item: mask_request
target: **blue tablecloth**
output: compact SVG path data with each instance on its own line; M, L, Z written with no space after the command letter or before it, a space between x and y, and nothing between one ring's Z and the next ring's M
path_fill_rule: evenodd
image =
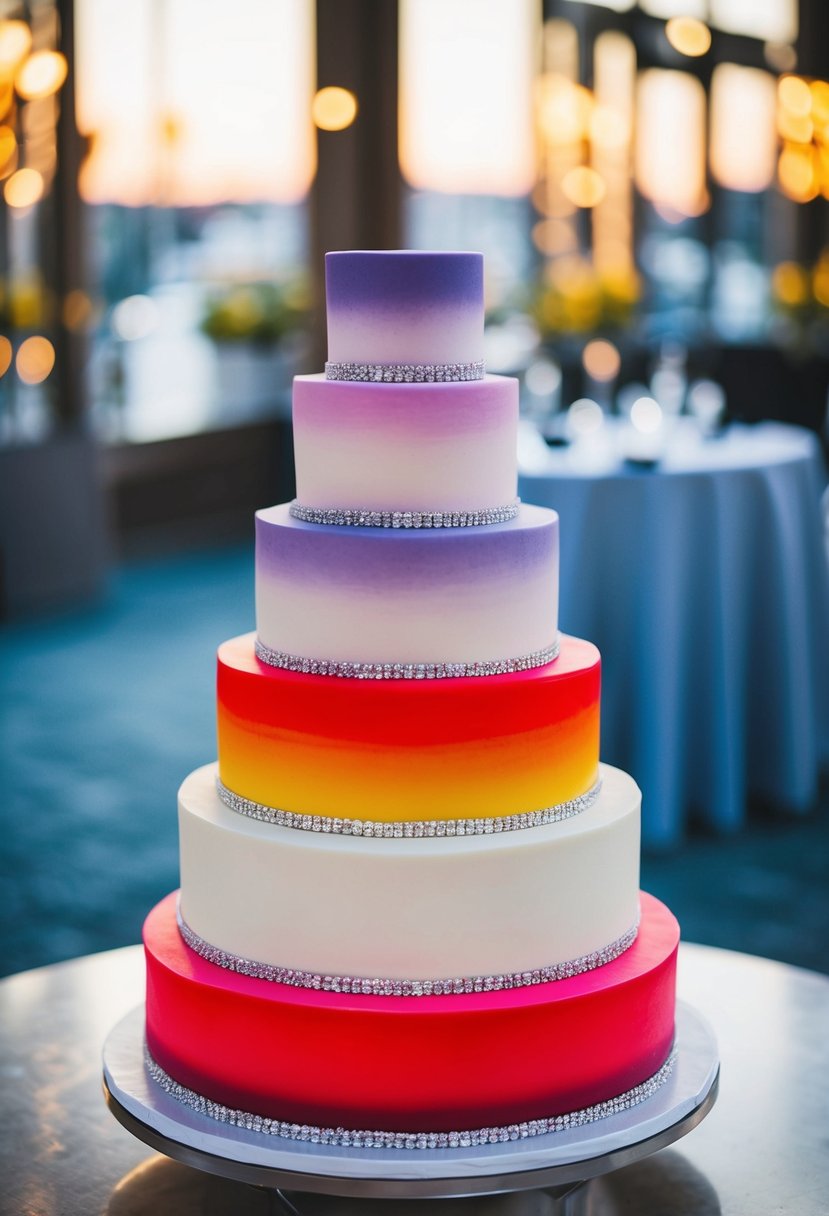
M651 469L627 465L619 456L620 429L610 424L598 438L567 448L548 449L536 432L525 429L521 435L519 493L524 501L555 508L561 516L560 628L596 642L603 658L602 757L632 773L643 790L643 841L655 847L677 844L691 816L725 832L743 824L749 795L782 809L805 812L815 804L819 768L829 757L829 581L820 502L826 478L819 444L810 432L775 424L731 428L721 437L705 441L683 420L659 465Z

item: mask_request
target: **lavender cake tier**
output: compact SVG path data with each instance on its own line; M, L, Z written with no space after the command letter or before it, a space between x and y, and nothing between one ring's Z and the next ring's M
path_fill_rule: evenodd
M326 254L326 286L329 362L347 364L407 364L418 365L473 364L483 360L483 261L481 253L440 253L409 251L351 251Z
M363 664L490 664L552 650L557 640L558 562L558 515L551 510L522 506L514 519L480 528L449 528L418 530L365 528L309 523L292 517L286 504L256 513L256 612L258 640L270 651L311 659Z
M293 393L293 423L298 504L303 508L425 512L472 512L508 506L516 498L516 438L518 414L518 383L512 378L489 376L480 381L440 384L382 384L333 382L318 374L295 378Z

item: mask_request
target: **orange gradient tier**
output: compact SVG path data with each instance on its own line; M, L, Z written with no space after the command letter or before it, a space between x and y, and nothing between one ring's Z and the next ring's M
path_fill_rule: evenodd
M589 791L598 779L600 658L595 645L563 636L558 659L540 668L501 676L423 680L362 680L293 673L263 664L255 655L253 633L224 643L218 653L218 737L220 782L233 793L251 801L294 813L378 822L487 818L529 813L565 804Z

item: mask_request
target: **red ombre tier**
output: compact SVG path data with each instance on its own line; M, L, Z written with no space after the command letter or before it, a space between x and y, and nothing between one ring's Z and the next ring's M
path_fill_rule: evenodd
M153 1058L176 1082L227 1107L301 1124L358 1129L450 1131L512 1124L569 1112L611 1099L653 1077L670 1053L674 1032L675 966L679 929L670 911L652 897L642 894L642 921L636 942L615 961L574 978L504 991L435 997L377 997L310 990L243 976L203 960L183 943L176 924L176 895L169 896L150 913L143 930L147 963L147 1045Z
M600 659L595 645L563 636L559 658L545 666L512 674L471 679L409 680L352 680L288 672L257 660L253 633L224 643L218 652L218 752L220 781L231 791L249 800L296 813L386 822L506 816L557 806L586 793L598 779Z

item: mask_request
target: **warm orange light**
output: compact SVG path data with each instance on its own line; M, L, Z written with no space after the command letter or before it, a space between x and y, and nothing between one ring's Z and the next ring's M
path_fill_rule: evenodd
M596 105L590 120L589 132L592 143L603 150L615 151L625 148L631 138L630 125L625 115L621 112L605 105Z
M357 116L358 108L357 100L353 93L341 87L329 86L321 89L313 97L311 114L314 124L322 130L335 131L344 129L351 125Z
M613 380L619 373L621 362L619 351L611 342L601 339L596 339L587 343L582 354L583 365L588 375L595 380L603 382Z
M706 95L702 83L689 73L648 68L639 77L637 87L635 170L636 181L641 193L652 202L664 217L677 219L701 214L708 205L705 182L706 120Z
M532 239L537 248L546 255L553 256L564 253L574 252L578 247L578 241L573 226L564 219L554 218L547 218L536 223L532 230Z
M49 375L54 367L55 359L55 351L51 342L43 336L34 336L25 340L21 345L17 353L16 364L17 373L24 383L32 385L43 382Z
M7 74L12 73L28 53L32 42L31 31L25 22L17 20L5 20L0 23L0 73Z
M779 108L777 118L777 130L782 139L800 143L810 143L814 132L814 126L810 117L793 113L793 112L784 108Z
M7 80L0 79L0 120L5 119L9 113L12 107L14 96L13 85Z
M15 135L11 128L4 126L0 126L0 179L8 175L14 168L16 163L17 143Z
M297 203L307 194L316 164L316 132L311 120L310 103L315 91L313 38L314 6L309 0L269 0L255 5L256 21L245 21L240 14L254 8L250 4L234 9L207 3L113 3L109 0L75 0L75 55L72 72L76 93L76 121L83 135L92 139L77 180L84 201L125 205L210 206L226 203ZM199 10L198 36L194 36L195 10ZM170 134L181 136L171 146Z
M4 195L6 202L10 207L22 209L33 205L42 198L44 190L44 182L40 173L31 168L23 168L16 171L6 182L4 190Z
M43 49L31 55L20 68L15 78L15 86L20 96L27 100L36 100L51 96L59 90L65 81L68 70L67 62L64 56L58 52Z
M778 99L781 107L793 115L804 117L809 116L812 105L812 96L810 88L806 81L799 77L791 75L782 77L778 84Z
M825 252L819 260L813 271L812 288L815 299L823 306L829 308L829 258Z
M774 268L771 284L773 294L778 301L790 307L795 307L803 304L807 300L809 286L807 274L801 266L793 262L783 262Z
M811 116L816 128L823 129L829 122L829 83L821 80L811 81L810 89L811 97Z
M4 335L0 335L0 378L6 373L11 365L13 357L13 350L10 340Z
M546 142L554 146L561 146L580 142L587 134L593 105L592 96L586 88L571 81L559 73L547 73L537 81L537 110L540 129Z
M809 146L803 146L790 144L785 147L780 156L778 163L778 179L783 193L796 202L808 202L817 196L819 185L813 149Z
M583 208L592 208L602 201L606 193L606 185L602 177L593 169L586 166L578 166L567 172L562 180L561 185L562 191L566 197L578 207Z
M775 131L776 99L776 85L773 76L764 70L730 63L721 63L714 70L711 83L709 149L711 172L716 181L729 189L755 193L765 190L774 179L778 149Z
M667 23L665 29L666 37L673 48L683 55L690 57L698 57L706 54L711 45L711 33L705 23L692 17L681 16L670 19Z
M84 329L92 317L93 309L92 301L86 293L78 288L68 292L64 299L61 312L62 321L66 328L72 331L79 331Z

